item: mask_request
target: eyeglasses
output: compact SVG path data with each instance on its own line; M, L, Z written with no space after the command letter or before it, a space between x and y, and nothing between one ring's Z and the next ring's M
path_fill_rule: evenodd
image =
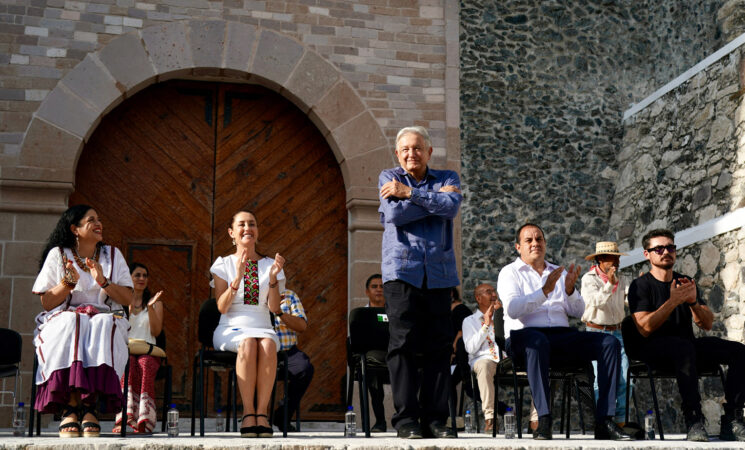
M671 244L669 245L662 245L647 249L648 252L653 252L657 254L658 255L663 255L666 249L669 254L674 254L676 251L676 246L675 244Z

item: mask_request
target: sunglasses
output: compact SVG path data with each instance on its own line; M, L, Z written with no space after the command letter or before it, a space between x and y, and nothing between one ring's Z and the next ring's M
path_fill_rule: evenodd
M669 245L662 245L647 249L648 252L653 252L657 254L658 255L663 255L666 249L669 254L674 254L676 251L676 246L675 244L671 244Z

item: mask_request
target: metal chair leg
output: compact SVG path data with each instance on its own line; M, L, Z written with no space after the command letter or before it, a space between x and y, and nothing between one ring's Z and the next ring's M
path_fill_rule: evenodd
M472 391L474 396L473 403L474 411L472 411L472 418L474 418L474 428L478 434L478 432L480 429L480 412L476 410L477 406L476 391L477 382L475 374L472 370L470 374L471 378L471 382L473 389Z
M35 403L37 390L37 386L35 380L35 376L37 372L38 368L38 360L35 352L34 354L34 358L32 374L31 387L31 392L29 414L30 415L29 422L28 436L31 437L33 436L33 431L36 417L37 423L41 421L38 412L35 411ZM37 431L37 436L39 433Z
M284 406L283 411L283 423L284 427L283 432L283 437L287 437L287 431L289 427L289 366L289 362L288 357L286 353L283 354L284 364L284 398L283 402Z
M664 432L662 427L662 423L659 410L655 384L653 379L651 367L647 365L647 370L650 383L651 391L653 399L654 408L656 416L656 420L661 440L664 440Z
M518 438L522 439L522 399L518 399L518 388L517 375L513 365L513 384L514 392L515 410L517 430L518 434Z
M361 379L362 385L360 386L361 404L360 406L362 423L366 438L371 437L370 433L369 416L368 390L367 381L367 367L364 354L361 359Z
M198 400L197 393L198 377L198 367L196 359L191 366L193 366L192 377L192 384L191 425L191 436L193 437L195 434L196 409L196 405ZM167 420L167 416L164 416L164 424Z

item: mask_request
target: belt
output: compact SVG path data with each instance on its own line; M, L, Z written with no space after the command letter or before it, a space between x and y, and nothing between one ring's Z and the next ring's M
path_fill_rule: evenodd
M601 325L590 322L586 322L586 326L593 328L598 329L605 331L614 331L621 328L620 324L612 325Z

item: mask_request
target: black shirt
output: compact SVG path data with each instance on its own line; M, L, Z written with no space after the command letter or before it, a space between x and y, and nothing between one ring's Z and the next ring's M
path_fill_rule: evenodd
M647 312L653 312L660 308L670 297L670 287L672 282L660 282L648 271L646 274L634 280L629 287L628 296L629 307L631 314L642 311ZM662 325L648 337L652 338L658 336L675 336L690 339L694 339L692 324L692 313L689 305L685 303L677 306ZM680 279L692 279L673 271L673 281ZM701 292L697 285L697 303L705 305L701 297Z

